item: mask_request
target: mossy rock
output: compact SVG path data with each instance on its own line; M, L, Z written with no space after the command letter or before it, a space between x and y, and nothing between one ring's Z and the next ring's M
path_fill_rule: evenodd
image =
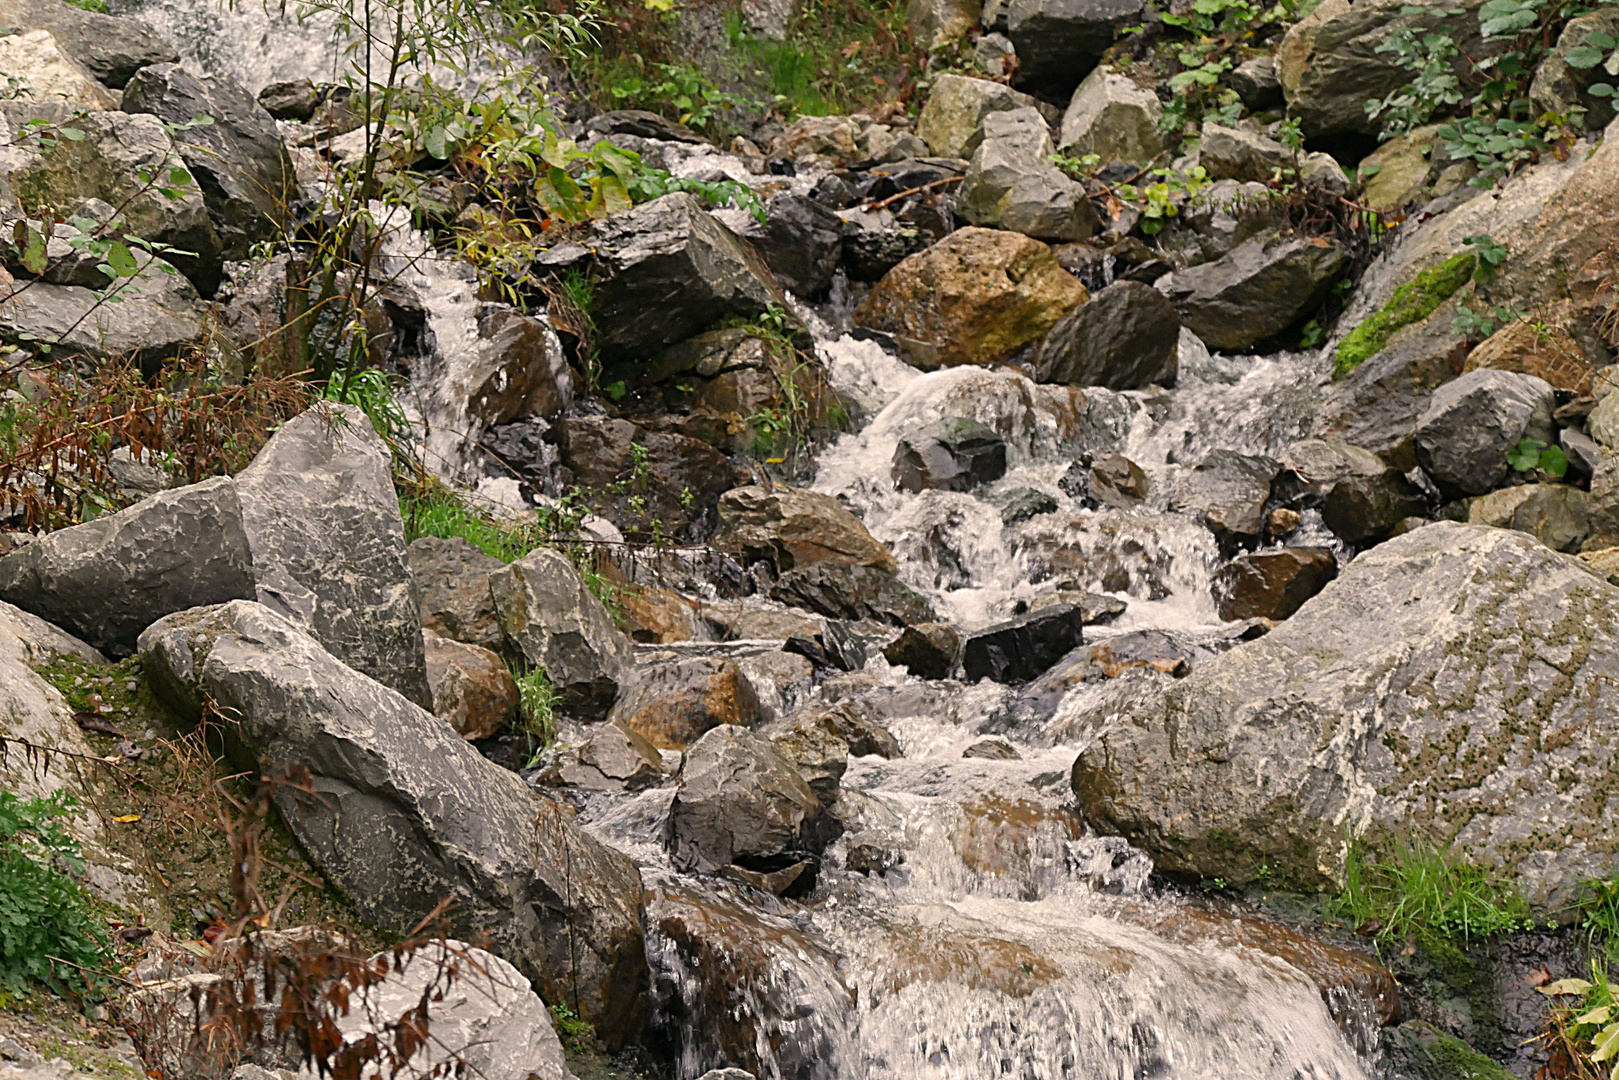
M1479 1053L1457 1038L1424 1021L1413 1019L1385 1033L1384 1056L1393 1067L1390 1074L1415 1080L1514 1080L1513 1074L1499 1064Z
M1442 303L1466 284L1473 274L1476 258L1470 254L1453 256L1437 266L1424 271L1396 290L1387 304L1359 324L1345 337L1336 350L1333 378L1345 378L1367 359L1381 351L1396 332L1404 327L1428 318Z

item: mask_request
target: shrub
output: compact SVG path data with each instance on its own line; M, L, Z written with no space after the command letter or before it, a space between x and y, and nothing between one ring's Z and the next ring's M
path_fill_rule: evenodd
M68 875L82 873L84 865L79 845L57 821L74 814L77 804L66 792L23 800L10 792L0 792L0 996L21 997L35 984L42 984L58 994L77 996L95 995L103 983L101 975L112 957L108 932L94 913L87 892Z

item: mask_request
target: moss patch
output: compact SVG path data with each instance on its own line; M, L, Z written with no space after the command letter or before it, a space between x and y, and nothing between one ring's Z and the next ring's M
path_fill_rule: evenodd
M1351 373L1363 362L1383 349L1394 334L1403 327L1425 319L1470 279L1476 262L1474 255L1455 255L1437 266L1420 273L1411 281L1397 288L1389 302L1381 309L1357 325L1336 349L1333 378L1340 379Z

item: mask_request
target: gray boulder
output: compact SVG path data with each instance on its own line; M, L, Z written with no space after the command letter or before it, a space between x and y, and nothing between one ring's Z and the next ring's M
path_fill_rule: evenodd
M1121 281L1109 285L1060 321L1038 345L1032 364L1037 381L1082 386L1099 386L1114 390L1137 390L1153 385L1173 386L1178 373L1179 314L1159 290L1139 282Z
M352 406L320 404L283 425L235 481L252 556L257 597L262 604L302 624L337 659L429 710L432 706L421 635L420 612L412 580L398 498L392 482L390 452L362 410Z
M145 66L177 61L179 56L171 45L139 20L89 11L58 0L0 0L0 28L44 29L50 32L60 50L78 63L100 82L114 89L122 89L136 71Z
M599 333L597 342L603 363L643 360L731 315L751 318L786 302L759 253L715 218L689 193L677 192L608 217L597 225L590 236L591 259L598 275L590 313Z
M1162 115L1162 106L1153 92L1139 86L1132 80L1105 67L1098 67L1076 88L1062 119L1059 142L1064 152L1076 157L1096 153L1105 162L1147 163L1163 152L1163 139L1158 123Z
M891 472L897 490L915 493L922 490L968 491L980 484L994 482L1007 472L1005 439L985 424L963 417L947 417L900 438L896 445Z
M275 126L275 121L244 88L224 74L198 76L171 62L142 68L127 82L121 104L123 113L149 113L168 124L186 124L200 114L212 117L212 123L185 129L176 138L179 152L197 182L226 258L245 258L252 243L275 236L297 186L292 162Z
M836 619L877 621L899 626L922 622L931 622L937 617L927 600L892 575L875 568L823 560L782 574L770 591L771 599Z
M576 748L565 750L543 768L535 778L536 782L548 786L569 787L598 791L637 791L658 783L664 778L661 757L656 747L643 737L617 723L597 725L586 740Z
M1236 93L1250 112L1261 112L1282 108L1284 101L1281 85L1275 70L1273 59L1269 56L1260 56L1245 61L1233 69L1224 79Z
M1094 510L1108 508L1126 510L1138 505L1146 498L1151 485L1143 469L1121 454L1109 450L1088 454L1070 466L1059 480L1059 488L1084 508Z
M1277 501L1295 509L1318 509L1328 529L1348 544L1357 545L1383 538L1406 518L1425 516L1429 509L1422 491L1399 470L1391 468L1370 451L1336 440L1309 439L1294 444L1285 451L1280 461L1281 471L1272 488Z
M968 636L962 647L962 663L966 680L972 682L987 678L1000 683L1023 682L1035 679L1083 642L1083 613L1079 606L1064 603L1051 606L1030 614L987 627Z
M1074 766L1073 784L1088 821L1148 852L1161 870L1242 884L1263 876L1311 891L1331 887L1343 870L1347 840L1359 837L1376 859L1400 843L1439 843L1474 865L1512 878L1537 911L1560 910L1577 896L1582 882L1612 873L1614 859L1603 840L1619 826L1619 807L1589 794L1604 789L1614 771L1619 721L1611 703L1619 689L1619 590L1524 534L1441 521L1381 544L1351 561L1336 581L1269 634L1200 663L1188 678L1170 684L1152 677L1119 680L1076 719L1098 735Z
M141 251L136 255L138 274L100 291L75 285L56 285L39 280L0 299L0 340L14 343L49 342L59 356L79 354L93 361L133 355L148 370L208 338L209 312L194 286L172 266Z
M1448 497L1483 494L1502 484L1510 472L1507 455L1523 438L1535 438L1550 446L1555 443L1556 431L1552 417L1556 402L1552 387L1539 377L1490 369L1478 369L1458 377L1435 391L1427 408L1416 422L1416 447L1419 464Z
M1068 94L1097 63L1122 27L1139 24L1144 8L1142 0L1009 0L1006 6L1006 31L1019 59L1017 84L1053 97Z
M113 658L133 654L140 633L162 616L193 607L254 597L252 560L234 483L228 478L216 478L195 485L151 495L123 511L50 533L0 558L0 597L74 634Z
M142 665L155 693L180 716L195 721L207 699L233 712L228 751L245 768L261 768L267 776L304 772L312 795L295 785L278 785L275 796L283 819L316 866L348 897L368 924L406 934L446 896L458 901L449 918L459 936L489 935L494 951L515 965L546 999L573 1007L609 1045L622 1045L642 1031L648 977L642 927L642 885L632 861L574 827L562 807L531 792L519 777L482 757L446 724L379 683L343 665L299 626L254 602L237 602L168 615L140 637Z
M961 648L962 639L960 631L951 624L924 622L905 627L900 636L883 648L884 658L892 665L906 667L911 675L925 679L943 679L949 677Z
M1554 550L1572 553L1579 552L1593 530L1587 494L1576 487L1564 484L1525 484L1499 490L1471 501L1468 507L1468 522L1512 529L1529 534Z
M511 648L529 664L544 670L569 711L585 720L604 718L617 696L626 667L631 663L632 647L627 637L618 631L604 605L592 595L571 562L557 551L542 548L490 575L490 585L503 633Z
M1076 241L1090 237L1097 229L1097 216L1083 188L1050 162L1054 149L1045 122L1036 108L1026 107L992 114L985 119L983 143L976 149L959 194L958 213L972 224L1007 229L1040 239Z
M490 584L490 576L503 569L506 564L486 554L463 538L420 537L408 546L408 557L412 578L419 597L421 625L446 638L500 652L505 644Z
M762 224L750 215L742 214L741 228L736 229L738 235L751 242L782 287L800 297L810 297L824 293L829 286L842 255L844 238L855 229L831 210L809 198L784 192L771 197L766 206L766 219Z
M1182 323L1213 349L1235 350L1248 348L1291 327L1322 301L1338 275L1349 264L1349 255L1339 246L1315 239L1277 235L1252 237L1215 262L1172 273L1155 283L1180 312Z
M1270 180L1276 170L1294 165L1294 154L1277 141L1256 133L1210 122L1203 123L1198 152L1198 161L1210 178L1263 182Z
M721 725L706 734L684 754L678 788L670 813L669 849L677 867L711 873L733 866L756 874L769 875L806 863L808 868L792 881L795 895L812 888L820 852L836 828L806 781L770 741L737 725Z
M1169 501L1170 509L1196 513L1222 543L1228 546L1251 543L1260 538L1264 524L1264 508L1271 495L1271 484L1278 471L1277 463L1271 459L1243 454L1228 450L1209 451L1197 465L1179 476Z
M1284 209L1269 188L1255 181L1220 180L1189 198L1159 236L1160 246L1181 265L1192 266L1220 259L1248 239L1278 228L1283 223Z
M992 114L1032 104L1032 100L1002 83L952 74L942 74L936 79L917 122L916 132L927 144L932 154L942 158L970 159L983 140L985 119Z
M1602 133L1615 117L1613 97L1590 94L1590 88L1596 83L1605 82L1612 86L1613 74L1602 64L1580 68L1569 64L1567 58L1574 49L1585 46L1590 35L1619 36L1619 9L1607 5L1583 16L1570 20L1565 26L1554 49L1545 57L1535 74L1529 97L1535 115L1550 113L1568 116L1570 125L1590 133Z

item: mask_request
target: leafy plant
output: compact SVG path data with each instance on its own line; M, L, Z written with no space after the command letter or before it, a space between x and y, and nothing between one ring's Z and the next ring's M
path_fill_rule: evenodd
M1473 277L1475 281L1482 285L1488 285L1494 282L1497 275L1497 269L1508 257L1507 249L1487 234L1464 237L1464 244L1475 248L1478 258Z
M1481 341L1491 337L1500 326L1517 317L1516 313L1510 311L1501 305L1476 311L1466 305L1458 305L1458 313L1452 321L1452 330L1472 341Z
M1611 77L1619 78L1619 40L1612 35L1595 32L1586 35L1584 43L1571 49L1564 59L1568 66L1580 70L1588 70L1599 65ZM1586 88L1586 92L1598 98L1613 98L1616 94L1615 84L1607 82L1597 82Z
M1601 946L1610 958L1619 958L1619 874L1607 878L1597 879L1584 883L1581 905L1584 910L1581 925L1591 943Z
M1556 445L1548 446L1544 441L1527 436L1514 448L1508 452L1507 461L1514 470L1521 473L1529 473L1538 469L1553 477L1561 477L1567 473L1568 460L1564 451Z
M596 1034L592 1025L562 1003L550 1006L555 1028L561 1040L576 1051L587 1050L596 1040Z
M333 374L328 381L324 393L325 400L356 406L364 412L379 435L385 440L396 455L405 451L410 430L409 421L397 400L394 388L387 374L377 369L349 370Z
M1346 859L1343 889L1331 908L1358 927L1374 927L1377 937L1384 940L1413 936L1466 941L1531 927L1527 902L1492 872L1468 863L1432 844L1396 843L1387 862L1370 860L1361 842L1351 842Z
M1563 978L1537 988L1551 1000L1546 1032L1543 1038L1550 1042L1554 1063L1563 1067L1558 1075L1601 1080L1619 1080L1619 1003L1605 965L1593 958L1591 965L1591 979Z
M49 796L21 799L11 792L0 792L0 997L24 997L33 985L44 985L57 994L91 997L100 991L111 957L110 941L105 925L95 916L87 892L67 875L84 873L81 847L58 821L75 815L78 803L64 791Z
M1153 169L1151 175L1157 178L1154 182L1143 185L1121 184L1115 190L1121 198L1142 203L1142 219L1140 227L1145 235L1156 235L1179 211L1179 202L1195 196L1212 184L1203 166L1194 166L1183 174L1168 168Z
M559 698L545 670L537 667L525 668L520 665L512 669L519 690L521 730L536 740L542 749L554 740L556 731L555 716Z

